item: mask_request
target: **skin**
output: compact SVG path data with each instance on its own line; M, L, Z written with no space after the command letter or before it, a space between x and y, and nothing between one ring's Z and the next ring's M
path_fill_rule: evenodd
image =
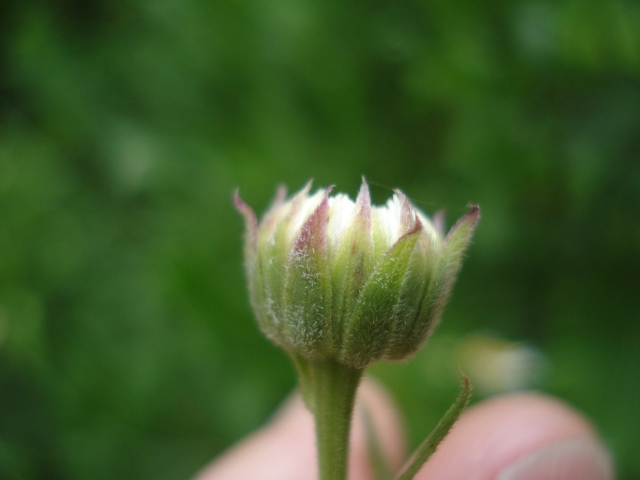
M537 393L523 393L502 396L477 404L466 411L433 455L416 476L415 480L441 479L454 480L527 480L531 479L562 480L612 480L613 474L610 459L593 428L585 418L559 400ZM195 480L296 480L317 478L313 420L297 395L284 404L269 423L233 447L198 474ZM406 457L402 422L391 399L380 386L366 380L359 391L359 403L365 403L373 418L375 428L389 462L397 472ZM350 453L350 480L374 480L369 464L363 423L360 416L355 414Z

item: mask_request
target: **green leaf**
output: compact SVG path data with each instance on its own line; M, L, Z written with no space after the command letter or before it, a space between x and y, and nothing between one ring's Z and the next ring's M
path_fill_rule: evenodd
M457 398L428 437L418 448L410 458L407 464L396 478L396 480L412 480L421 468L435 451L438 446L448 433L459 417L471 397L471 384L467 377L463 376L461 390Z

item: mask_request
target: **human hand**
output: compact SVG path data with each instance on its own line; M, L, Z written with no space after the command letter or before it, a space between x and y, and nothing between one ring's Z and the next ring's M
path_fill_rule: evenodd
M558 400L538 393L523 393L502 396L479 403L464 413L437 450L416 476L415 480L437 479L442 480L610 480L614 478L611 461L592 426L579 414ZM285 404L270 423L233 447L199 474L195 480L309 480L317 478L313 419L297 395ZM364 402L371 414L375 430L388 461L397 472L405 458L401 421L393 404L381 387L365 380L359 392L359 402ZM370 480L374 478L368 459L365 429L360 415L355 414L351 441L349 479L354 480Z

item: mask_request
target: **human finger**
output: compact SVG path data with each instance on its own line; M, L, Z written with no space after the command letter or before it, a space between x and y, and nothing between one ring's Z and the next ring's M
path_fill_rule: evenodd
M541 394L529 393L503 396L474 406L463 415L427 463L420 471L415 480L437 479L458 480L611 480L613 476L612 462L591 424L575 411L558 400Z

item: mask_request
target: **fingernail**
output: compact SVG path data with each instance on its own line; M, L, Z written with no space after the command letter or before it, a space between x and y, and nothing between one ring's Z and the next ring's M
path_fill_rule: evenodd
M562 440L546 445L531 453L517 460L505 468L497 475L495 480L613 480L613 471L611 458L604 448L596 439L588 437L575 437Z

